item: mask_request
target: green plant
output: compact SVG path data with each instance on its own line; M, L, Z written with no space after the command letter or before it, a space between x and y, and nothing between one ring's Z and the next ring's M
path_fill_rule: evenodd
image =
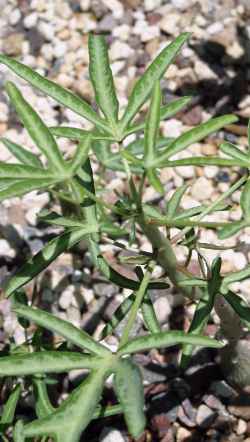
M13 83L7 83L6 90L24 126L40 151L46 163L23 147L7 139L1 139L20 164L0 164L0 200L22 195L35 189L48 191L61 202L62 213L41 213L42 221L64 227L64 233L57 236L18 270L5 286L5 295L12 299L12 308L25 328L34 322L39 328L21 347L0 358L0 376L19 378L28 375L34 392L37 418L30 422L16 421L13 433L16 442L40 438L44 441L49 437L58 442L77 442L90 420L123 412L130 434L135 438L139 437L145 428L143 386L139 367L133 362L132 353L181 344L181 367L186 368L195 345L227 349L237 362L240 339L244 325L250 326L249 306L229 288L232 282L247 278L250 274L250 268L228 275L220 275L221 261L219 256L210 266L203 257L202 248L217 248L212 244L200 243L197 228L210 228L218 230L218 236L225 239L250 223L248 168L250 164L250 156L229 143L223 143L220 148L228 157L194 157L176 160L171 158L186 147L238 120L234 115L228 115L214 118L174 139L161 137L159 133L160 121L175 114L189 103L190 97L184 97L162 106L160 79L190 35L184 33L162 50L135 85L129 98L128 104L121 117L104 37L99 35L89 35L90 77L99 111L95 112L88 103L56 84L42 77L28 67L4 55L0 55L0 61L33 86L93 123L93 129L89 131L71 127L47 127ZM103 331L102 339L111 334L124 317L128 317L117 351L113 353L104 345L71 324L31 305L27 300L23 287L41 272L62 253L82 240L86 240L94 264L105 277L122 288L129 288L133 293L125 299ZM143 191L146 180L162 195L165 191L158 172L161 168L205 164L243 167L245 172L229 189L210 205L201 205L189 210L182 210L179 205L188 186L179 187L168 201L164 212L151 205L143 203ZM177 331L162 331L154 310L150 295L150 288L167 288L170 282L186 297L196 303L196 310L188 333ZM136 242L136 229L140 229L152 244L152 254L138 250L137 256L128 257L126 261L135 266L135 279L128 279L112 268L102 254L100 244L103 237L113 241L122 237L131 244ZM93 155L104 168L125 172L129 189L128 195L120 195L116 205L106 203L96 188L91 166ZM90 372L83 382L56 408L51 405L47 390L48 374L84 368ZM242 221L229 223L207 221L205 216L214 212L228 209L227 199L236 189L243 189L241 199ZM3 409L0 426L3 440L8 440L5 430L15 422L15 409L21 393L18 381ZM203 331L214 306L221 319L221 331L226 343L204 336ZM110 375L114 374L114 387L119 403L112 407L101 407L99 403L105 382ZM66 160L61 153L56 140L59 136L79 141L72 159ZM39 332L42 327L66 339L64 344L57 348L45 346ZM129 335L140 309L147 332L144 336L131 339ZM186 270L194 250L198 256L203 277L197 277ZM186 266L179 266L175 253L175 243L181 243L189 250ZM137 117L143 105L150 97L151 103L144 123L139 122ZM244 377L237 366L234 377L240 385L248 381L249 374ZM125 147L123 141L132 133L145 134ZM153 277L155 263L163 268L163 277L158 280ZM113 153L111 146L114 142L119 146L118 153ZM172 236L171 227L180 228L178 235ZM166 236L158 227L166 227Z

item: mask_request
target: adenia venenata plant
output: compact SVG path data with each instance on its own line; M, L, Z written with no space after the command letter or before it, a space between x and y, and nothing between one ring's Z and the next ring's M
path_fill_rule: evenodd
M93 124L92 130L61 126L48 128L36 112L13 83L7 82L5 89L22 123L39 150L42 158L7 138L0 139L18 161L0 164L0 200L23 195L33 190L47 191L61 203L61 212L40 213L40 218L43 222L62 227L63 232L48 242L42 250L25 263L7 282L3 294L11 300L13 310L27 331L30 340L19 350L0 357L0 376L16 380L1 415L0 428L2 440L8 441L7 430L12 426L14 441L36 440L63 442L77 442L90 420L123 412L129 433L136 439L143 433L145 426L143 383L140 368L133 360L132 354L152 349L180 345L180 366L183 370L188 366L194 347L201 346L218 348L229 380L240 387L250 384L249 344L244 339L244 333L250 325L250 308L242 298L231 290L231 283L250 277L250 266L238 272L222 275L219 255L211 264L203 257L202 248L220 249L219 245L199 243L199 229L214 229L220 239L228 238L250 224L250 181L248 177L250 154L227 142L222 142L220 148L224 156L197 156L175 159L176 154L237 120L234 115L218 116L187 131L177 138L160 136L160 121L175 115L189 103L191 97L183 97L163 105L160 80L189 37L189 33L183 33L161 51L135 85L128 99L127 107L121 112L117 98L104 35L89 35L89 72L98 108L98 113L81 98L6 55L0 55L0 62L40 91ZM70 323L31 304L25 293L25 286L45 269L61 254L70 249L82 240L86 241L94 265L105 278L120 287L131 290L103 330L99 342ZM168 200L164 210L143 202L144 184L148 183L162 196L165 192L159 173L160 169L190 165L208 165L239 167L243 171L229 189L211 203L184 210L181 206L181 200L187 189L187 185L179 187ZM170 286L197 305L188 332L176 330L163 331L157 318L151 298L150 289L163 289ZM135 279L128 279L112 267L103 255L101 245L103 238L112 243L120 239L136 245L138 231L146 236L152 246L152 253L146 252L137 247L137 255L126 258L126 262L134 266ZM129 193L120 196L116 204L108 204L96 188L91 163L94 159L105 169L125 172ZM73 369L85 369L90 372L57 408L52 405L47 391L46 378L49 373L64 373ZM28 377L34 393L36 419L24 421L16 419L15 412L21 392L20 377ZM236 190L241 190L242 219L234 222L216 222L207 220L207 216L217 211L230 210L227 200ZM29 331L30 324L46 329L64 339L66 345L49 348ZM99 405L105 381L113 373L113 386L118 404L107 408ZM105 345L105 340L126 316L126 321L117 351L113 352ZM220 319L220 337L206 337L203 332L214 308ZM65 160L57 141L62 136L79 143L72 158ZM140 310L147 332L142 336L131 338L131 331ZM177 243L187 247L188 257L184 266L177 261L175 250ZM194 275L188 268L193 252L197 252L202 277ZM137 120L141 107L150 100L145 121ZM162 267L162 278L154 278L155 265ZM124 142L130 134L139 134L130 144ZM172 228L179 228L179 234L173 233ZM111 149L115 142L117 150Z

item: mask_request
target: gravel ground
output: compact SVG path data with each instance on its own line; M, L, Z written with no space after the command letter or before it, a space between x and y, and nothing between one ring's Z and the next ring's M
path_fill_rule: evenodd
M91 31L106 32L110 50L110 57L121 107L126 106L128 94L137 78L162 47L183 31L193 32L190 41L164 76L162 83L165 102L183 95L192 94L194 98L188 109L162 124L162 134L177 136L183 131L213 116L232 111L240 117L240 124L229 132L221 133L189 148L188 155L216 154L222 137L243 147L247 146L246 127L250 114L250 0L92 0L72 1L34 0L0 1L0 51L17 58L92 103L93 93L88 74L87 32ZM154 352L147 356L140 356L146 382L145 388L148 407L149 427L140 441L180 442L209 441L235 442L250 441L250 401L247 394L239 394L224 381L217 364L216 355L210 351L199 352L184 378L179 376L175 366L176 353L162 353ZM76 253L65 253L39 279L40 304L97 336L105 321L109 319L124 295L117 287L106 282L92 267L89 255L83 245ZM52 205L48 195L32 192L24 197L5 201L0 206L0 278L1 282L20 265L24 257L37 252L56 231L53 227L37 226L37 212ZM35 151L31 141L21 126L13 110L9 105L2 87L8 79L14 80L48 125L63 124L89 128L89 123L70 111L63 109L52 100L35 91L0 65L0 136L5 136ZM230 186L230 181L240 172L214 166L200 167L187 166L179 169L163 169L161 177L165 185L167 200L175 188L190 182L190 187L183 200L183 209L215 199ZM201 241L225 245L239 245L232 250L221 251L224 273L244 268L250 259L250 228L246 228L239 234L226 241L219 241L214 231L206 230L201 235ZM188 325L193 307L174 304L172 293L168 291L153 293L156 310L164 327ZM120 442L129 440L122 419L110 418L89 428L89 441ZM2 350L12 335L16 344L21 344L25 338L23 330L10 312L8 300L0 302L0 345ZM110 203L116 200L114 189L124 190L126 185L123 173L109 173L105 197ZM223 220L238 220L242 214L238 208L239 196L238 191L233 195L231 212L223 215ZM235 284L234 289L250 300L250 280ZM108 243L102 246L106 257L117 265L117 251ZM76 148L70 141L61 139L59 144L67 156ZM149 202L157 201L157 194L150 188L146 188L144 199ZM0 162L13 159L1 144ZM216 256L217 251L207 249L205 253L209 261ZM64 380L65 388L75 383L73 374ZM217 321L216 315L208 331L215 334ZM178 259L183 260L183 247L177 247ZM145 250L150 246L144 237L139 239ZM33 287L30 283L26 292L31 295ZM108 344L115 345L117 341L114 336ZM136 334L142 328L138 319ZM98 165L94 167L98 177Z

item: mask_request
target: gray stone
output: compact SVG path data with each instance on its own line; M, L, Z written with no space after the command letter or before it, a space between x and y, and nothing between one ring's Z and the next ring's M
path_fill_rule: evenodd
M197 425L203 428L207 428L210 427L210 426L215 419L217 415L218 414L205 405L202 404L198 409L196 419Z
M126 442L126 440L123 436L121 432L111 427L107 428L104 428L100 436L99 442Z

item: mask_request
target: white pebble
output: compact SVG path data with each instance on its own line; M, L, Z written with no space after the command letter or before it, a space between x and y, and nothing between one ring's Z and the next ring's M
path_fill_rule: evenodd
M12 24L12 26L17 24L21 17L21 14L20 9L16 8L17 9L14 9L11 13L9 17L9 22L11 26Z
M134 51L130 47L130 46L125 43L118 40L117 40L111 45L110 52L110 58L112 61L120 59L124 59L128 58L133 55Z
M111 10L114 17L115 18L119 19L123 17L124 11L124 7L120 1L116 0L102 0L102 3L110 10Z
M146 11L152 11L161 6L162 0L144 0L144 7Z
M56 58L60 58L60 57L64 56L67 50L67 45L66 43L62 41L58 41L54 46L53 51L54 55Z
M49 41L53 40L55 31L53 26L47 22L41 21L38 25L38 29L48 41Z
M9 111L8 106L6 103L2 102L0 102L0 122L4 122L3 123L8 121L8 115Z
M38 20L38 16L36 12L34 12L28 15L24 18L23 23L25 28L29 29L36 26Z
M207 178L214 178L217 174L219 170L220 169L216 166L210 165L212 166L205 166L204 169L204 173Z
M5 256L10 258L14 258L16 254L15 250L13 249L5 239L0 239L0 256Z
M177 137L180 135L181 135L183 125L181 121L177 120L172 118L162 123L163 131L162 129L163 136L168 137Z
M191 191L191 195L196 199L199 201L203 201L209 199L211 196L213 192L213 187L211 183L208 179L204 177L199 177L201 178L198 178L192 187Z

